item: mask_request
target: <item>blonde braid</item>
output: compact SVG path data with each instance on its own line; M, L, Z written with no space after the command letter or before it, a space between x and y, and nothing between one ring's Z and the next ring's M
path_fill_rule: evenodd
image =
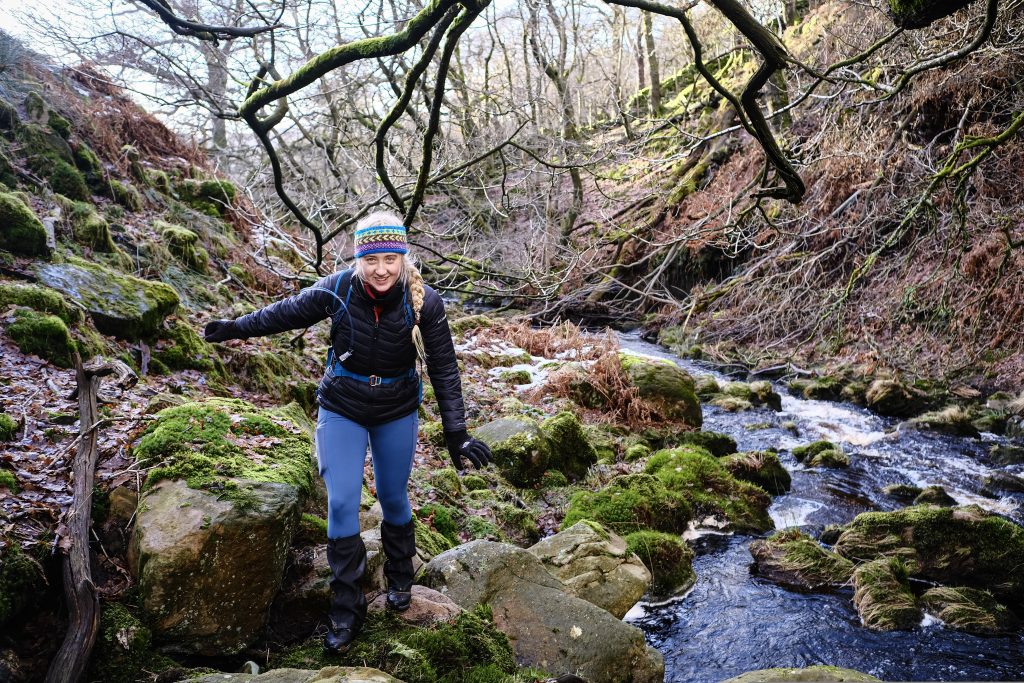
M420 327L421 310L424 304L425 292L422 275L414 265L409 264L407 268L409 288L415 320L411 333L413 343L416 350L419 367L419 374L423 374L426 368L427 356L424 342Z

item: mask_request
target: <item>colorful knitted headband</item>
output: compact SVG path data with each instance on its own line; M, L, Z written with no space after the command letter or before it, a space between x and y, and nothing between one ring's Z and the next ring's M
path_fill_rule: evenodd
M403 226L386 225L384 226L373 226L357 229L354 234L354 254L356 258L371 254L388 252L404 254L408 253L407 236L407 229Z

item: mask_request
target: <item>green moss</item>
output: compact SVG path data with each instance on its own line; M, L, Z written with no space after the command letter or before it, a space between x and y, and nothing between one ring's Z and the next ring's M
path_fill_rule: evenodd
M87 246L96 251L107 253L114 253L118 251L112 239L108 223L96 210L94 206L85 202L74 202L71 216L74 238L77 243Z
M734 477L757 485L773 495L781 495L790 489L791 483L791 476L784 467L775 453L768 451L751 451L723 457L720 461Z
M921 623L922 613L916 599L907 582L909 569L901 558L888 558L877 560L860 565L853 574L853 581L855 588L854 600L863 624L871 629L885 631L913 629Z
M957 505L957 501L945 491L944 487L935 485L924 488L913 501L913 505L920 505L927 504L939 506L948 507Z
M0 308L12 305L23 306L41 312L55 315L63 320L67 325L77 325L83 321L83 314L81 309L68 304L58 291L37 285L0 282Z
M457 498L462 494L460 479L457 471L452 467L447 467L433 471L430 476L430 482L432 486L452 498Z
M289 353L275 352L236 352L230 358L226 366L231 377L238 379L245 388L267 394L280 400L290 400L294 393L293 387L306 381L307 361L303 356Z
M522 508L512 504L501 503L494 508L495 516L500 527L512 541L521 545L531 545L540 539L540 532L535 514L531 510Z
M101 607L99 631L90 664L89 680L100 680L112 683L130 683L138 680L143 671L148 676L176 666L176 662L153 651L152 632L121 603L106 603Z
M726 434L715 432L699 431L677 432L667 439L666 446L674 445L683 446L689 445L698 446L706 450L713 456L720 457L737 452L737 445L735 439Z
M640 396L655 403L666 418L672 420L678 419L693 427L699 427L702 422L701 407L695 391L694 379L670 360L637 355L625 352L619 352L619 358L622 369L628 376L631 382L638 390Z
M12 193L0 192L0 249L27 256L48 256L50 251L47 245L47 234L45 228L30 207L25 204L18 196Z
M209 256L205 249L198 245L198 235L194 232L185 228L160 221L154 223L154 229L160 231L163 243L167 245L170 252L184 265L196 271L204 273L208 271L209 265Z
M73 354L76 348L65 322L57 316L41 313L28 309L17 309L15 313L15 319L6 329L7 334L23 353L37 355L60 367L70 368L73 364Z
M161 193L167 195L171 194L171 184L169 175L163 170L155 169L148 172L147 177L149 185L153 187Z
M202 371L211 371L216 370L223 374L223 368L212 345L202 340L187 322L180 320L175 320L169 327L164 336L164 340L158 343L152 355L168 368L174 370L196 369Z
M652 451L651 447L645 443L638 443L630 446L625 450L624 459L628 462L633 462L644 459L651 455Z
M239 399L210 399L167 408L158 413L133 450L136 460L143 465L161 464L150 470L145 482L146 488L163 479L183 479L192 488L219 489L237 489L234 479L292 484L305 497L312 491L311 439L305 431L297 428L294 411L302 412L295 405L275 410L262 410ZM245 439L257 434L259 439Z
M5 540L5 545L0 552L0 613L0 626L5 625L35 599L43 581L38 564L22 552L16 542Z
M816 400L835 401L840 400L844 383L842 379L837 377L828 376L809 381L803 388L802 391L804 398Z
M223 216L229 209L237 193L235 186L228 181L215 179L200 181L185 179L177 184L175 188L180 199L194 209L207 215L215 217Z
M486 490L490 488L490 487L486 479L478 475L472 474L468 474L462 478L462 486L466 491Z
M904 484L895 484L884 487L883 492L886 495L906 503L913 501L923 491L920 487Z
M57 135L67 140L71 135L71 121L61 116L52 110L50 110L50 114L47 118L46 123Z
M26 112L30 118L37 121L41 121L46 118L47 112L47 106L41 95L35 91L29 91L24 100L24 107Z
M541 484L541 488L555 488L567 486L569 482L565 475L561 472L557 470L549 470L542 475Z
M850 462L849 457L839 449L826 449L815 454L805 462L806 466L812 468L820 467L827 468L844 468L849 466Z
M773 528L774 524L766 511L772 500L763 489L753 484L736 479L721 462L699 447L690 446L660 451L651 456L645 467L645 471L656 476L670 490L682 494L692 507L695 515L704 516L709 515L726 520L732 529L759 532Z
M806 445L793 448L791 453L799 463L812 458L822 452L830 450L841 450L837 445L825 440L819 440Z
M5 99L0 98L0 130L8 131L14 129L20 122L20 118L15 107Z
M455 510L447 506L435 503L430 503L420 507L417 513L418 517L451 542L453 546L459 543L457 518L458 514Z
M0 442L12 441L17 436L18 424L13 418L5 413L0 413Z
M16 477L14 473L5 469L0 469L0 488L4 488L8 489L10 493L15 494L19 493L20 489L17 483ZM0 431L4 428L4 418L11 420L7 415L0 414ZM6 441L11 439L6 439L0 438L0 441Z
M108 179L106 186L106 190L110 197L118 204L128 210L134 212L138 212L142 210L144 204L142 196L138 189L129 183L124 183L115 179Z
M641 531L626 535L627 550L637 555L652 574L651 591L658 595L666 595L685 590L691 587L696 581L696 575L692 567L694 553L678 535L649 531Z
M551 447L551 456L548 467L558 470L570 478L579 479L585 475L589 467L597 461L597 454L577 416L570 411L563 411L541 423L540 428Z
M921 603L927 611L941 619L946 627L984 635L990 635L1015 631L1019 626L1019 621L1012 612L995 600L989 592L968 588L938 587L929 589L921 597Z
M691 509L687 500L678 493L667 489L663 482L649 474L635 474L616 477L604 488L596 492L582 491L575 493L569 503L561 528L566 529L579 521L587 519L598 522L620 535L648 529L676 533L685 531L691 517Z
M503 370L499 375L499 379L507 384L518 385L530 384L532 381L532 376L529 370L522 369L518 370Z
M469 515L465 522L465 530L472 540L486 540L503 541L505 536L497 525L483 517L473 515Z
M500 419L482 426L474 431L474 436L488 444L493 456L492 460L501 472L513 485L521 487L530 487L536 484L547 469L551 456L551 445L540 429L532 419L524 417Z
M414 526L415 530L416 546L420 552L432 558L455 546L455 543L440 533L432 529L426 524L416 517Z
M100 189L103 185L103 167L98 157L92 149L84 143L79 142L73 149L73 160L76 167L81 171L86 182L92 189Z
M316 545L326 543L328 538L327 533L327 520L308 513L302 513L293 543L297 544L309 544Z
M759 539L751 542L750 551L758 564L759 572L781 584L801 589L815 590L846 585L852 577L854 566L851 561L835 553L825 550L812 538L797 529L788 529L765 539Z
M488 683L492 682L513 683L508 677L518 672L508 638L494 627L489 606L478 606L463 612L451 623L442 623L426 628L412 627L389 611L371 612L359 637L347 653L339 657L324 654L320 639L313 639L273 657L270 662L271 668L293 668L316 669L334 665L374 667L408 683Z
M66 161L57 159L53 161L47 176L48 183L53 191L72 199L82 201L89 201L91 193L82 174L71 164Z

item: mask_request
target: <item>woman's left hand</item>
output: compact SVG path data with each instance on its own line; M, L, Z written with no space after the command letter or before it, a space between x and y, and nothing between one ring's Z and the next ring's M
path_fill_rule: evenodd
M464 471L463 457L469 460L477 470L489 464L492 456L490 449L484 442L469 436L466 430L456 432L446 432L445 437L447 448L456 469L460 471Z

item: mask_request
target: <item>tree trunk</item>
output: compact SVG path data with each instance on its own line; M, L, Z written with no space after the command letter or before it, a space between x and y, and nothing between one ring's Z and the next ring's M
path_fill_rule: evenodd
M651 81L649 103L651 116L656 117L660 114L662 97L660 78L660 71L653 31L653 15L649 12L643 11L642 16L643 31L646 47L648 68Z

